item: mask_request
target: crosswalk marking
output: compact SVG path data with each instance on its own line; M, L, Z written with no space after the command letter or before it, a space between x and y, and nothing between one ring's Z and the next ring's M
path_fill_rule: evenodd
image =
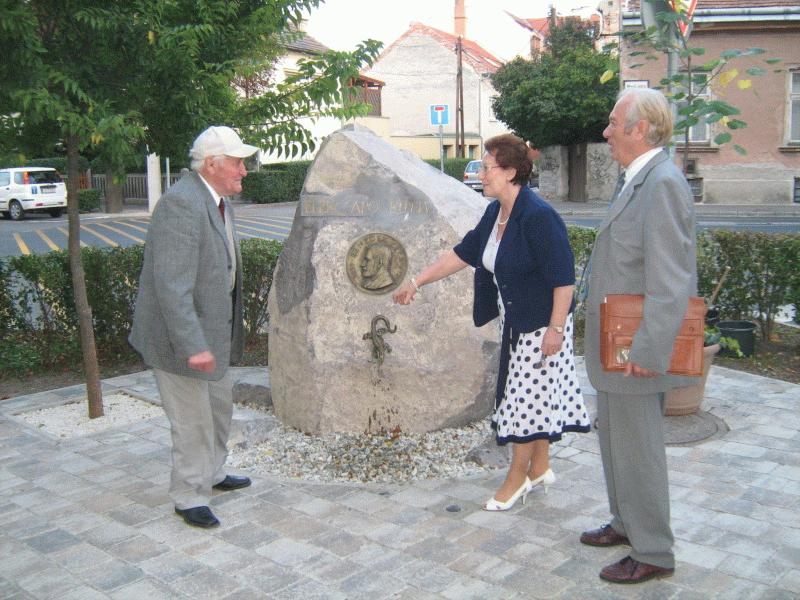
M288 226L284 226L283 223L287 223L286 224L291 226L292 220L286 221L278 221L275 219L247 219L237 218L236 221L238 223L243 222L247 223L251 223L259 225L271 225L277 227L290 231L292 227Z
M138 243L144 243L145 240L135 236L129 234L119 229L103 223L94 223L95 226L103 227L107 229L134 241Z
M151 220L146 217L84 222L80 223L79 243L81 247L120 247L131 243L144 244ZM2 234L9 246L11 255L29 255L35 253L64 250L68 247L69 231L66 226L31 228L26 232L9 232ZM250 218L248 214L248 218L237 218L235 222L236 232L243 238L273 239L279 241L285 241L291 230L292 219L283 217Z
M248 229L251 231L262 231L272 233L278 233L284 235L288 235L291 229L284 227L275 227L268 225L263 225L260 227L253 227L249 225L241 225L237 220L236 227L236 231L240 231L243 229Z
M95 236L109 245L113 247L117 247L120 245L111 239L100 233L93 230L87 225L82 225L81 230L87 232Z
M141 227L138 226L126 221L114 221L113 223L117 225L120 225L137 230L144 233L147 233L147 228Z
M58 246L45 234L43 230L36 230L36 232L41 239L47 244L50 249L56 251L62 249Z
M29 255L30 251L20 235L15 232L13 236L20 250L23 255Z
M62 227L57 227L58 230L64 234L68 241L69 237L69 233L68 230ZM86 243L81 240L80 242L80 246L82 247L86 247L87 245Z

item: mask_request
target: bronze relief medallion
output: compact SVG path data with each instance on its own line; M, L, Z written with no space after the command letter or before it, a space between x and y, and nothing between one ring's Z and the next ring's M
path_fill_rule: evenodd
M350 246L346 258L346 268L348 276L354 286L365 293L377 295L389 293L395 289L402 283L406 276L408 263L405 250L400 242L387 234L379 233L371 233L361 237Z

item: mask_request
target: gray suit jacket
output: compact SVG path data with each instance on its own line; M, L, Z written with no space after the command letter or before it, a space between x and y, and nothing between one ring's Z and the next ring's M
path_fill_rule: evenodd
M240 359L243 347L242 278L239 244L234 230L235 257L230 257L224 224L215 201L198 174L193 172L185 176L161 197L152 216L147 237L130 342L148 365L172 373L207 380L218 380L224 375L230 364ZM188 357L209 349L216 359L216 370L210 374L187 368ZM235 304L230 298L230 271L236 265ZM226 219L234 219L233 206L226 202Z
M599 354L599 308L606 294L641 294L645 297L642 323L633 341L630 361L663 374L668 367L674 341L687 307L689 296L695 295L697 286L694 207L691 191L685 178L666 153L662 152L651 159L626 187L610 208L607 215L599 227L592 255L586 302L585 359L590 382L598 390L615 393L644 394L660 392L696 381L691 378L663 375L652 378L626 377L620 373L607 372L602 369Z

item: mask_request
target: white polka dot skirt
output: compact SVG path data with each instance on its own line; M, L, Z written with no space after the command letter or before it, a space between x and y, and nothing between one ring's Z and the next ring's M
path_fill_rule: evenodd
M527 333L519 333L515 347L511 349L504 392L498 403L491 423L496 431L497 442L502 445L510 442L523 443L545 438L551 442L558 441L565 432L590 432L590 421L580 388L574 359L573 344L573 319L570 313L565 326L563 343L559 354L542 358L541 346L546 327Z

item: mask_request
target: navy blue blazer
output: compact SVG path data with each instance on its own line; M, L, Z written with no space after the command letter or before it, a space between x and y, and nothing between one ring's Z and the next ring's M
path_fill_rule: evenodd
M574 258L570 247L565 224L556 211L529 188L522 187L516 200L499 246L495 266L495 273L505 310L506 325L519 332L530 332L549 324L553 305L553 288L571 285L575 283ZM478 225L468 233L454 249L459 258L475 268L473 318L476 326L482 326L499 315L497 300L498 290L494 283L492 274L483 267L482 257L500 208L499 201L494 200L488 206ZM574 310L574 299L570 311Z

